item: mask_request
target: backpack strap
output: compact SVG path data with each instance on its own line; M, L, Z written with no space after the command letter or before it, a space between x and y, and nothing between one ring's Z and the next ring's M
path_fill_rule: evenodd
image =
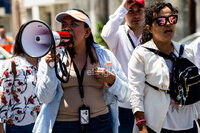
M172 54L168 55L158 50L146 47L143 47L154 53L160 56L171 60L174 61L174 56L173 58Z
M172 55L172 53L169 55L166 54L158 50L146 47L143 46L143 47L156 54L160 56L171 60L174 61L174 56L176 55ZM145 84L146 84L154 89L158 91L159 91L161 90L157 87L152 85L146 81L145 80ZM168 90L164 91L169 94L171 92Z
M155 86L152 85L146 81L145 80L145 84L146 84L158 91L159 91L159 88Z
M169 94L171 92L168 90L162 90L157 87L152 85L146 81L145 80L145 84L146 84L154 89L158 91L164 91L164 92Z
M179 57L181 57L184 51L184 45L182 43L179 50Z

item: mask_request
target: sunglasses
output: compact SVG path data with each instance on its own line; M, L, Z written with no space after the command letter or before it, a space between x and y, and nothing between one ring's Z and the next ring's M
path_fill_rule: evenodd
M156 21L159 26L163 26L167 24L167 21L172 25L177 23L178 19L178 15L171 15L167 17L164 16L158 17L152 20L153 21L151 22Z

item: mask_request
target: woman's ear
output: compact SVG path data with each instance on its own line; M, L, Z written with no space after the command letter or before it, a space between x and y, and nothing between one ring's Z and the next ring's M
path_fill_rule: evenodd
M87 28L85 34L85 38L88 38L91 33L91 29L89 28Z
M152 33L151 30L151 26L150 25L146 25L147 32L148 30L151 34Z

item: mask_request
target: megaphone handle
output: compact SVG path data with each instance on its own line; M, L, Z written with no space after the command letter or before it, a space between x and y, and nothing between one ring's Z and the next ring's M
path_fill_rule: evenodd
M68 82L70 73L70 70L69 73L67 72L65 64L64 67L65 70L63 70L63 68L61 60L59 60L60 68L63 75L63 77L60 77L60 76L57 71L57 65L55 65L55 70L56 76L61 82L66 83Z
M57 55L62 52L62 50L65 48L63 47L56 47L56 55Z
M55 65L55 63L53 62L49 62L49 65L52 69Z
M56 55L57 55L62 52L62 50L65 48L61 47L56 47ZM49 62L49 66L53 68L55 65L55 63L53 62Z

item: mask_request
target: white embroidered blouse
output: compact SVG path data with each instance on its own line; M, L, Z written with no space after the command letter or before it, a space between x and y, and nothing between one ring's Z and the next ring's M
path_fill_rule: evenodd
M16 56L18 57L14 57L14 59L16 66L16 72L15 82L14 80L14 76L12 71L12 67L11 60L6 60L2 66L0 66L0 122L7 122L8 124L12 124L20 126L27 125L35 122L37 115L39 114L40 106L41 105L35 93L36 78L37 68L29 63L25 58L21 56Z

